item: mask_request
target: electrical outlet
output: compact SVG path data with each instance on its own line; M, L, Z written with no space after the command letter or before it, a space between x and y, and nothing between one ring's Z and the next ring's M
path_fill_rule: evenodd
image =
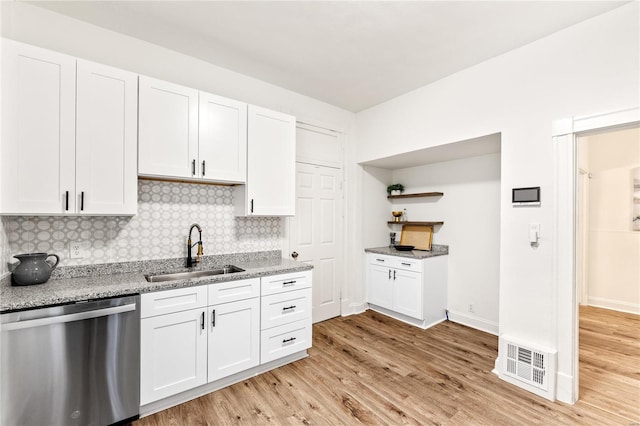
M69 255L71 259L75 259L84 258L85 256L85 249L82 241L75 241L74 242L70 242L69 247Z

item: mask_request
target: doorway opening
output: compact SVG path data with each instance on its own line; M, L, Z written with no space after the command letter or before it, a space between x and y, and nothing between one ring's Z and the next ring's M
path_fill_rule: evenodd
M640 322L640 264L640 218L640 166L640 127L635 126L576 134L577 163L576 194L577 231L576 236L576 266L579 336L579 395L582 402L616 413L631 422L640 417L640 396L637 391L640 386L640 380L634 379L637 364Z

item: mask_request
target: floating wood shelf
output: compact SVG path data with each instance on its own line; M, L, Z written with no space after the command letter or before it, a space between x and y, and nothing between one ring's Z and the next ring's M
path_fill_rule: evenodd
M443 196L443 192L427 192L425 193L401 194L402 195L388 195L387 198L390 199L417 198L422 197L434 197Z
M441 225L445 223L442 221L398 221L400 222L393 221L389 221L386 223L390 224L415 225L432 225L430 226L437 225Z

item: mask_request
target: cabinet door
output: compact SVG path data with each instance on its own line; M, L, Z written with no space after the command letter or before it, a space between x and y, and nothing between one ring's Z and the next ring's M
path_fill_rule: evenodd
M199 162L200 172L199 176L206 180L240 183L246 183L247 139L247 104L237 101L217 96L203 92L199 92Z
M139 122L138 173L144 175L173 177L192 178L200 175L198 159L198 91L193 89L163 81L141 76L139 80Z
M137 214L137 74L78 59L77 64L76 162L76 200L78 213L95 214Z
M295 117L255 106L248 105L248 157L247 180L245 199L245 214L261 216L290 216L295 214Z
M369 291L368 302L384 308L392 309L393 301L393 282L391 278L392 269L383 266L375 265L368 265L368 276L367 276Z
M258 365L260 361L260 297L245 300L217 305L209 307L209 311L208 370L208 382L214 381L242 371Z
M141 406L173 395L206 383L207 375L207 335L205 313L204 309L193 310L147 318L141 320L141 383Z
M422 273L402 270L398 269L392 271L393 291L393 310L400 313L422 320L424 318L423 311L423 292Z
M9 40L2 39L2 139L0 145L0 212L4 214L61 214L67 211L75 211L73 191L75 183L75 58ZM67 191L70 197L67 205Z

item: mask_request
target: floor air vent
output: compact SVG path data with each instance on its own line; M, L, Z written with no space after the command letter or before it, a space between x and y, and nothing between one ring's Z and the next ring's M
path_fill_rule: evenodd
M504 361L502 373L506 376L510 377L542 391L547 395L543 395L550 399L555 399L555 359L556 353L544 350L532 348L514 340L503 336L500 341L503 346Z

